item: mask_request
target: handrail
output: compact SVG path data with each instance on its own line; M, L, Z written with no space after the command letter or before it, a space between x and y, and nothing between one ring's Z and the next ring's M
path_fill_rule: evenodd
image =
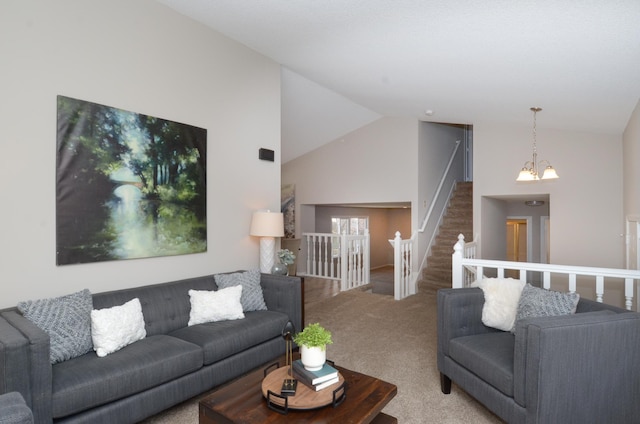
M432 213L436 203L436 201L439 197L447 176L455 158L456 154L462 140L456 140L456 145L453 151L446 168L441 179L438 187L432 201L429 209L425 217L419 230L418 231L422 233L424 231Z
M634 270L580 266L575 266L552 264L508 261L480 259L465 257L467 243L464 242L464 236L460 234L457 242L454 246L454 252L452 256L452 288L461 288L467 286L464 269L475 268L476 278L481 278L484 274L484 268L496 269L498 278L504 278L504 270L519 270L519 280L526 282L527 272L541 272L543 276L543 287L549 290L551 286L551 274L562 274L568 277L569 292L576 292L577 277L596 277L595 283L596 301L603 302L605 278L624 279L624 293L626 309L631 310L634 296L634 281L640 281L640 270Z

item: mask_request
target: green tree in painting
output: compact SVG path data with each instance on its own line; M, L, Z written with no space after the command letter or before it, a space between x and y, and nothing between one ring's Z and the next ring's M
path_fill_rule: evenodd
M206 130L199 128L65 97L58 96L58 166L57 170L58 264L98 261L124 258L189 253L206 250ZM79 231L75 231L79 222L83 222Z

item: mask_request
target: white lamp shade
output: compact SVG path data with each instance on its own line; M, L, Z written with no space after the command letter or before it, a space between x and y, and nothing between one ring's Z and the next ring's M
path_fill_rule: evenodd
M535 177L528 168L523 168L520 172L518 176L516 181L531 181L535 180Z
M555 169L551 166L547 166L544 171L542 178L543 180L548 179L555 179L559 178L559 177Z
M264 211L260 212L254 212L253 215L251 224L250 235L262 237L284 237L284 222L283 213Z

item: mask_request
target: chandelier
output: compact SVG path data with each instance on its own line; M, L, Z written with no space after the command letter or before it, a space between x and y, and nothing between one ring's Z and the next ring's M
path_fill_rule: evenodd
M534 181L551 179L555 179L559 178L558 174L548 161L544 160L538 162L537 157L536 123L536 114L542 110L540 107L533 107L529 109L533 112L533 149L532 160L525 162L524 166L521 170L516 180L517 181ZM544 169L541 178L539 171L542 167Z

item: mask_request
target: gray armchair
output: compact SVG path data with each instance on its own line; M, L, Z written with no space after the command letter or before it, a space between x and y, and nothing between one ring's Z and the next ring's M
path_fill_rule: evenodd
M32 412L26 404L21 394L17 392L11 392L0 395L0 424L34 424Z
M480 288L444 289L438 291L438 346L437 359L443 393L450 394L452 381L508 423L640 423L640 314L584 299L580 300L575 314L556 317L529 318L518 322L515 334L486 327L481 320L484 296Z

